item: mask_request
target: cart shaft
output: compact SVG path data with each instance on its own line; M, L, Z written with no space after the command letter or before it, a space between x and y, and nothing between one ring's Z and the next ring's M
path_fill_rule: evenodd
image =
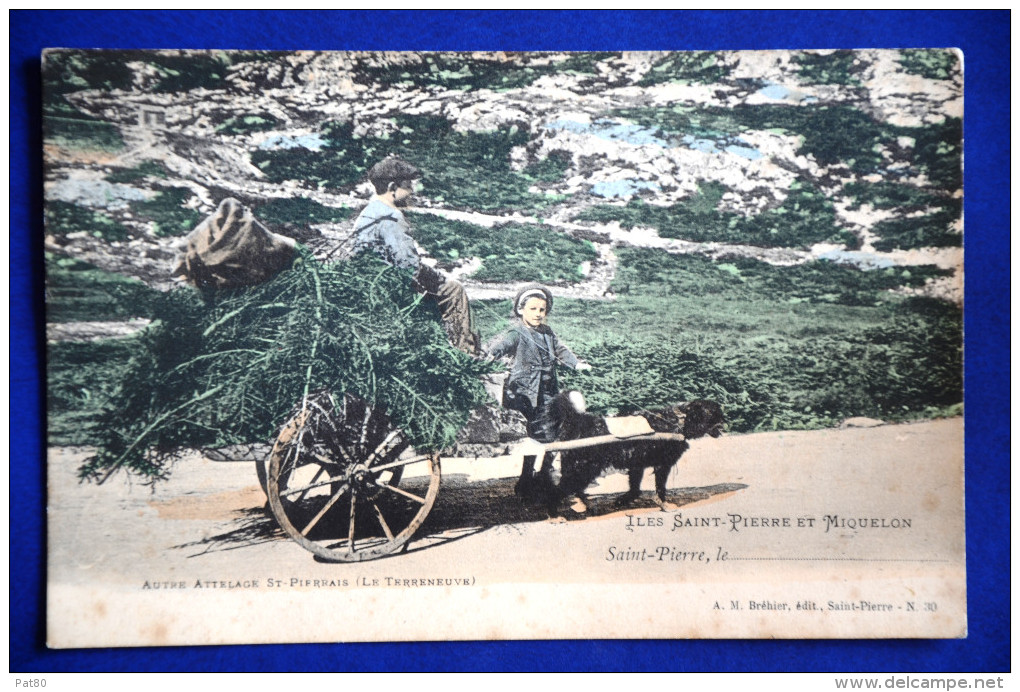
M623 437L612 435L603 435L594 437L548 443L543 446L543 451L547 453L581 449L606 444L639 441L659 441L680 442L685 441L684 435L673 433L649 433Z

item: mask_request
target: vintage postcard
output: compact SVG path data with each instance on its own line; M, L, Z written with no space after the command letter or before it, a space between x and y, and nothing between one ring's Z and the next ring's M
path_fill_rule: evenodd
M967 636L963 434L962 56L955 50L535 53L100 51L53 48L43 55L48 452L47 643L53 648L248 643L578 638L955 638Z

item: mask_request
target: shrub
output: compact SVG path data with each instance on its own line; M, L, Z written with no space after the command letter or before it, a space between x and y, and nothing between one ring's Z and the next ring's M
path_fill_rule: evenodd
M718 294L734 299L747 300L766 296L778 303L795 303L806 302L848 305L875 305L883 301L885 291L896 288L921 286L930 278L951 274L952 270L943 270L931 265L895 267L865 271L852 266L822 260L789 266L779 267L748 257L723 257L718 261L699 255L673 255L649 249L626 249L618 252L619 260L617 276L613 284L613 289L623 293L636 292L685 295Z
M666 323L687 318L687 302L677 309L675 295L658 298L658 314L670 314L656 334L635 319L637 301L628 295L615 310L604 303L593 308L596 315L612 312L620 316L612 331L592 331L589 309L558 303L555 329L574 351L594 365L588 373L562 372L561 386L582 389L593 411L612 414L700 398L716 399L724 406L730 432L829 427L853 415L898 420L929 416L934 411L947 411L962 401L962 324L960 311L948 304L922 299L903 301L888 317L872 314L870 328L841 328L834 315L826 317L813 310L817 332L800 337L776 333L765 323L778 306L762 300L733 300L728 308L719 301L712 301L709 309L726 327L713 333L698 327L695 319L670 330ZM757 329L745 332L729 320L731 314L752 311L763 313Z
M622 228L628 229L637 226L648 226L657 229L661 237L678 238L698 242L717 242L754 245L764 247L808 247L819 242L837 242L854 248L859 242L852 232L838 227L833 206L823 194L811 186L796 183L790 188L787 199L778 207L747 218L737 213L716 210L716 205L726 190L725 186L709 181L701 181L698 192L687 200L667 207L652 205L634 198L623 207L605 205L589 208L576 215L573 219L601 223L613 220L618 221Z
M131 362L139 343L133 336L128 338L79 342L66 341L46 344L46 378L47 436L49 445L95 445L101 438L102 426L101 415L120 386L125 370Z
M844 193L854 199L851 209L866 203L880 209L895 209L899 216L878 222L871 230L880 238L873 246L880 250L959 246L962 242L962 235L955 229L962 216L962 199L946 192L897 183L872 183L850 183L844 187ZM919 216L916 212L929 212Z
M292 198L274 198L253 208L256 217L265 222L272 224L305 224L336 223L350 218L354 211L346 207L328 207L308 198L298 197Z
M798 76L804 82L811 84L860 85L859 75L864 69L866 65L858 59L856 51L846 50L839 50L829 53L799 52L794 55L794 63L799 66Z
M656 409L678 402L706 398L718 401L726 411L728 430L749 431L761 427L770 415L781 408L773 393L736 368L724 367L722 362L710 355L692 350L690 341L670 336L653 342L636 342L623 336L603 338L584 347L584 358L593 364L591 373L563 372L562 388L576 388L583 391L591 411L609 415L644 409Z
M583 279L581 264L596 259L597 253L590 242L575 239L546 227L528 224L509 224L489 228L465 222L424 214L409 214L414 235L433 257L448 266L460 258L479 257L484 266L471 277L483 281L535 281L551 283Z
M46 115L43 121L43 135L45 140L69 149L89 151L117 152L124 148L124 142L118 127L110 123L87 117L65 117Z
M797 106L761 104L736 106L732 108L708 107L695 110L681 107L617 109L613 114L645 126L658 128L665 132L715 139L737 136L748 130L780 130L803 138L797 154L813 157L822 165L844 163L859 175L877 174L888 176L882 151L899 149L898 138L905 137L915 140L913 151L899 154L911 162L912 170L905 170L905 174L924 173L937 189L955 193L962 185L962 120L952 116L939 123L910 127L896 126L878 121L856 107L806 104Z
M931 410L945 410L962 401L962 314L956 306L932 299L902 298L885 293L889 287L920 284L927 276L945 273L933 267L896 268L866 272L822 261L783 268L744 258L729 258L716 262L696 255L673 256L648 250L620 250L616 302L559 301L556 306L554 329L577 353L594 364L589 374L564 373L564 386L577 386L602 410L620 410L699 397L715 398L724 404L732 432L825 427L851 416L871 416L895 420L930 415Z
M899 62L905 71L931 79L944 80L955 79L959 77L961 65L958 55L955 51L946 49L906 49L901 51Z
M104 212L95 210L72 203L54 200L47 203L44 214L46 232L53 235L64 236L73 233L84 232L107 241L118 241L125 240L128 236L127 229Z
M528 165L521 173L527 179L542 182L554 183L562 180L571 162L571 154L566 151L551 151L546 158Z
M320 132L327 144L317 152L299 148L276 150L258 150L251 154L252 163L261 169L272 182L298 180L317 187L347 189L363 181L369 168L387 155L397 154L419 167L423 173L424 195L448 207L487 211L496 211L541 209L554 201L546 196L529 192L529 188L537 181L555 181L556 171L561 177L568 164L558 153L522 172L511 171L510 156L512 148L528 143L529 133L517 126L504 126L490 132L456 132L445 118L432 116L401 115L394 118L400 134L391 138L355 137L351 123L327 123Z
M230 54L220 51L198 51L164 52L143 52L143 60L155 69L160 77L150 89L155 92L183 92L201 88L213 90L223 88L228 67L231 63Z
M270 130L276 127L279 123L278 119L269 114L261 115L248 114L231 118L217 127L216 131L222 134L229 135L237 135Z
M920 217L909 217L885 220L876 223L872 230L880 238L872 244L877 250L884 251L895 249L909 249L931 247L958 247L962 245L962 234L954 229L954 224L961 219L958 203L955 211L951 205Z
M858 181L849 183L843 187L843 193L853 200L848 208L855 209L860 208L862 204L867 204L877 209L899 209L906 212L923 210L928 208L955 205L958 209L960 204L946 195L933 190L908 184L886 181L871 183Z
M953 193L962 189L963 128L962 119L953 117L934 124L911 129L906 133L915 139L915 166L925 174L938 189Z
M657 59L649 70L637 84L647 86L667 82L679 82L709 84L721 81L728 76L729 70L720 53L709 51L671 52Z
M355 81L368 85L405 85L421 88L436 87L469 91L480 89L499 91L526 87L545 74L572 72L577 73L595 73L595 63L619 56L619 53L590 52L573 54L561 61L535 62L550 57L548 53L515 54L509 60L479 59L464 53L423 53L418 56L419 61L381 67L360 65L354 76Z
M46 253L46 302L48 322L92 321L104 321L150 316L154 302L158 299L159 292L151 289L141 282L121 275L105 271L85 262L67 257L60 257Z
M45 51L42 64L43 108L45 116L75 115L79 117L85 117L64 98L65 94L88 89L109 90L130 88L133 82L134 72L127 65L125 60L110 60L110 54L105 52L74 49L57 49Z
M161 162L152 160L147 160L134 167L117 170L106 175L105 178L109 182L117 184L125 184L138 182L143 180L147 177L152 177L165 179L168 175L168 171Z
M799 372L800 386L789 398L791 409L812 411L837 419L863 415L897 420L921 415L932 407L945 408L963 401L962 321L958 310L944 303L932 310L917 305L927 299L920 299L885 324L867 329L861 333L844 339L821 338L809 340L806 345L812 352L825 355L812 367Z
M132 210L138 217L153 221L155 226L155 234L160 237L177 236L185 235L195 228L203 218L202 214L195 209L187 208L182 205L194 194L189 188L164 188L152 199L130 203Z

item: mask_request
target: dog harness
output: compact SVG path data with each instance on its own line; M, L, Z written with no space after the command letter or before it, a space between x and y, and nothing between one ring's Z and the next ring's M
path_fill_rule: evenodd
M622 416L620 417L608 417L604 418L605 422L610 434L617 437L629 437L653 433L654 431L644 416Z

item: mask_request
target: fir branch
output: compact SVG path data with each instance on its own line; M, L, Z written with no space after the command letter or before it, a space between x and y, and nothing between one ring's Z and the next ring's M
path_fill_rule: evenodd
M409 276L370 256L361 256L326 266L309 257L268 282L245 289L199 293L191 289L175 289L157 300L153 322L140 338L140 346L100 422L99 451L79 469L80 477L105 480L119 467L155 480L165 478L180 448L201 448L213 445L265 443L298 403L323 390L339 395L347 391L386 411L415 447L439 449L449 445L472 410L486 400L475 362L458 356L449 345L435 309L413 289Z
M146 439L151 432L159 427L166 420L183 409L210 397L223 388L221 385L203 393L158 416L135 439L123 453L109 465L109 469L97 483L101 486L129 457L131 452Z

